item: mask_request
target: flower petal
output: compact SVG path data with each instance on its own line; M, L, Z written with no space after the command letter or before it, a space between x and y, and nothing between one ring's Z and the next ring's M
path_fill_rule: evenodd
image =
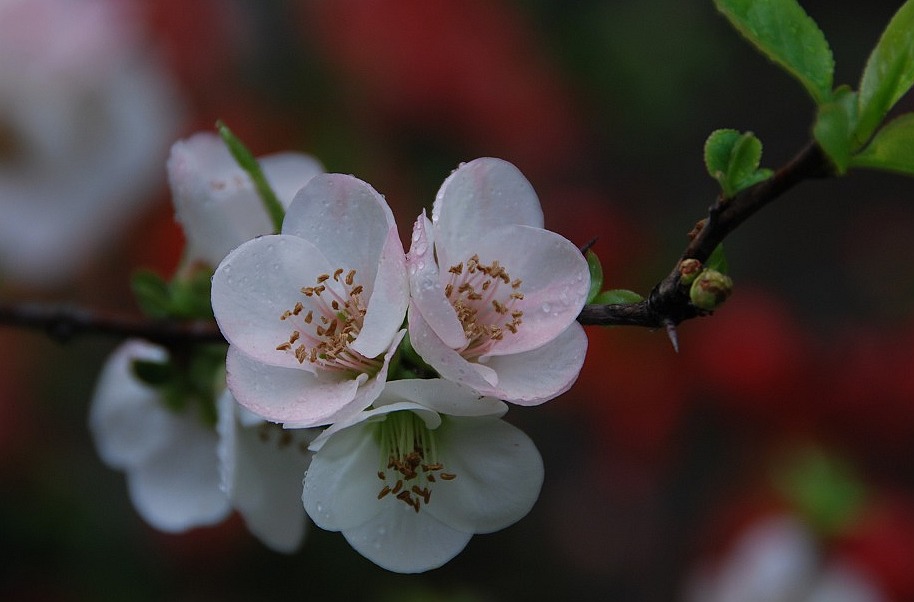
M371 294L379 264L379 258L387 245L390 229L396 231L396 224L390 209L382 197L368 184L352 176L340 174L321 174L311 179L296 195L286 214L282 232L303 238L316 246L333 265L331 271L339 268L356 270L355 281L363 286L367 297Z
M229 500L220 487L216 433L205 426L194 413L174 414L166 428L170 436L169 444L127 472L130 497L139 514L155 528L168 532L181 532L191 528L214 524L224 519L230 512Z
M239 403L251 411L272 421L293 423L299 426L316 426L329 423L331 417L356 401L359 385L368 379L367 375L336 381L318 377L304 370L267 365L246 355L234 346L229 347L226 364L228 386ZM369 406L372 400L360 398L358 402Z
M212 280L212 303L215 316L221 330L228 341L253 358L273 366L283 366L304 370L314 370L309 362L299 363L293 353L276 350L277 346L288 339L293 329L290 323L281 319L283 313L293 308L297 302L304 303L306 313L313 299L302 294L301 287L314 285L318 275L331 272L330 265L319 250L303 239L285 235L271 235L245 242L229 254L217 268Z
M579 323L573 321L564 332L548 343L533 350L511 355L494 356L488 359L486 365L498 375L496 390L489 394L516 404L530 406L539 404L554 398L568 390L576 380L583 364L587 347L587 338L583 328Z
M502 160L493 158L480 158L462 165L447 178L440 188L433 206L432 220L438 231L439 265L448 266L465 260L473 254L476 240L495 227L511 224L520 224L543 228L543 216L538 197L529 182L514 165Z
M445 379L464 385L475 391L487 395L496 390L497 380L497 374L492 369L485 365L469 362L453 349L447 346L428 325L413 305L409 310L409 330L410 342L417 353L439 373Z
M538 498L544 477L542 458L531 439L517 428L500 419L486 417L480 418L448 417L436 432L440 460L447 471L456 475L452 481L436 483L429 503L423 508L444 523L458 530L479 533L493 532L509 526L527 514Z
M315 158L302 153L284 152L264 156L257 159L263 173L275 194L284 207L288 208L297 192L313 177L325 171L323 165ZM261 211L265 212L261 203Z
M477 243L476 251L483 262L499 261L513 279L522 280L519 289L524 297L513 306L523 311L523 322L516 333L508 334L494 346L491 355L516 353L533 349L554 338L576 319L585 303L590 283L588 266L580 250L564 237L550 231L523 226L507 226L493 231Z
M126 468L134 466L168 444L168 432L167 427L170 423L170 413L164 406L159 392L141 382L132 371L133 360L165 361L168 355L163 348L138 340L130 340L118 347L108 359L98 380L89 412L89 426L99 455L106 464L115 468Z
M503 416L507 411L507 406L499 400L491 397L481 397L471 390L456 383L441 379L408 379L388 382L381 396L374 402L375 408L398 402L408 401L443 414L457 416Z
M319 452L315 454L304 478L304 485L301 499L305 509L315 524L324 529L336 531L362 525L380 512L382 507L377 497L382 485L375 475L381 466L379 446L372 433L370 424L363 422L342 430L325 441Z
M263 422L256 426L243 427L236 416L242 408L227 391L219 401L219 453L221 461L222 487L236 509L241 513L249 530L271 549L280 552L291 553L301 545L307 525L305 513L300 501L303 477L312 457L306 446L316 433L312 430L284 430L277 425Z
M454 308L445 296L444 288L440 280L438 264L435 257L435 242L433 237L434 231L424 212L416 220L413 231L411 247L407 259L409 273L410 293L413 305L436 334L448 347L458 348L466 344L466 336Z
M350 344L350 348L368 358L373 358L384 352L403 323L409 301L409 284L406 272L406 258L396 228L391 228L379 259L376 274L362 327L355 341Z
M365 557L384 569L401 573L418 573L440 567L461 552L472 537L472 533L460 531L443 523L427 512L414 513L412 509L404 504L383 504L383 511L371 520L360 525L342 530L343 535L353 548Z

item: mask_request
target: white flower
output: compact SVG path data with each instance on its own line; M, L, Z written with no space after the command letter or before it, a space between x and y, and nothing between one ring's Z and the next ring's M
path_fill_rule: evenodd
M314 441L315 455L305 477L302 500L310 517L321 528L340 532L358 552L385 569L404 573L421 572L443 565L462 550L474 533L488 533L503 529L526 515L537 499L543 480L543 461L532 442L524 433L500 419L507 407L493 398L482 398L452 382L437 380L401 380L388 383L375 408L333 425Z
M263 420L238 405L227 390L218 401L219 418L218 427L222 487L234 508L242 515L249 530L266 545L277 552L291 553L298 549L307 531L307 519L300 500L303 476L310 462L312 454L307 448L316 433L311 430L289 430Z
M465 385L481 393L523 405L536 405L563 393L575 382L583 362L588 342L581 326L575 320L585 302L589 286L589 271L583 255L569 240L544 229L540 203L530 184L512 164L497 159L483 158L462 165L445 180L435 200L431 222L422 214L415 223L408 260L412 300L409 311L409 337L414 348L442 377Z
M57 285L73 274L131 218L152 195L161 180L161 162L178 127L181 112L172 83L144 41L137 22L124 3L109 0L6 0L0 3L0 216L0 270L5 276L32 285Z
M755 523L742 534L718 566L707 565L692 574L686 586L686 600L697 602L885 602L885 597L871 581L849 564L831 561L824 563L819 545L811 531L796 518L789 516L772 516Z
M228 252L243 242L273 231L272 223L249 177L239 166L220 137L211 133L199 133L173 145L167 166L177 220L182 226L187 238L189 258L207 263L214 268ZM258 159L259 164L277 197L284 207L288 207L297 191L312 177L324 171L319 162L308 155L290 152L270 155Z
M181 532L195 527L215 524L223 520L231 510L228 499L220 487L216 433L192 408L179 412L167 409L158 390L140 381L134 374L132 365L135 360L162 362L168 358L164 348L133 339L121 345L108 360L99 378L90 408L89 424L99 455L105 463L126 473L129 493L134 506L142 518L157 529L168 532Z
M243 243L225 258L213 276L212 303L216 319L230 346L227 359L227 384L240 404L271 421L300 426L328 425L344 415L367 408L383 388L390 359L403 335L401 328L409 299L404 253L392 214L384 199L367 184L349 175L324 174L313 177L297 195L288 209L281 234L266 236Z

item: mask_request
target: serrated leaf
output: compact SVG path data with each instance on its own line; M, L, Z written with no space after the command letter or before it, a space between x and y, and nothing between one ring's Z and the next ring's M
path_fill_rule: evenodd
M898 100L914 85L914 0L908 0L895 14L869 57L861 79L859 97L859 120L855 133L856 140L861 144L866 142Z
M587 297L587 303L591 303L594 298L599 294L603 284L603 273L601 263L597 255L592 250L588 250L586 254L586 258L588 265L590 276L590 288Z
M708 258L704 265L706 269L714 270L723 274L727 274L729 270L729 264L725 253L723 244L721 242L714 250Z
M711 133L705 142L704 151L705 164L709 174L713 178L719 181L721 174L725 175L728 171L733 147L743 134L734 129L719 129Z
M784 68L804 86L819 105L830 99L833 85L834 60L826 38L817 25L795 0L715 0L716 7L733 25L736 29L770 59Z
M813 128L813 134L820 147L825 151L835 166L839 174L845 173L851 158L858 146L853 137L857 117L856 112L856 93L846 88L838 91L835 96L835 100L819 107L816 123Z
M631 304L639 302L643 300L642 296L632 291L624 289L612 289L600 293L593 299L593 303L601 305L622 304Z
M762 153L762 143L755 135L750 132L743 133L735 144L731 152L728 174L729 184L733 194L746 187L745 183L751 179L758 169Z
M269 217L274 227L274 233L280 233L285 214L285 209L273 191L254 156L248 149L231 131L221 120L217 125L217 130L234 158L239 165L250 177Z
M878 131L868 146L852 158L850 164L855 167L863 167L889 170L914 175L914 114L908 113L894 120Z
M139 305L143 312L152 317L159 318L168 317L171 313L171 296L168 284L159 276L153 272L146 270L139 270L131 278L131 287Z

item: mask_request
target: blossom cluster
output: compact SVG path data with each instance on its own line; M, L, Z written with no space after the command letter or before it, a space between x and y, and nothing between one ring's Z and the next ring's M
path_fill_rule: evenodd
M590 287L588 264L575 244L543 227L543 214L534 189L514 165L485 157L460 165L441 185L429 217L424 211L414 222L409 251L405 252L393 213L383 197L366 183L350 175L320 173L314 162L300 156L261 159L264 173L287 209L280 233L272 234L248 179L213 135L200 134L173 147L169 170L177 211L196 261L216 265L211 288L212 311L229 347L213 386L218 426L207 445L210 474L221 473L221 497L199 496L192 518L168 488L195 489L178 472L195 470L184 451L180 470L165 474L170 443L157 426L179 418L147 401L154 392L148 385L112 387L109 382L130 372L124 358L166 353L137 343L114 357L100 381L91 422L104 460L127 471L135 505L152 524L173 529L220 520L232 507L238 509L253 532L274 549L290 551L302 540L304 512L321 528L340 532L357 551L380 566L396 572L420 572L440 566L459 553L474 534L501 530L529 513L544 481L542 459L529 437L502 419L510 404L534 406L556 397L573 385L582 365L588 341L577 319ZM186 520L160 520L149 505L159 501L173 505L165 511ZM154 472L167 492L151 493L147 474ZM120 449L143 438L154 439L141 452ZM186 409L179 419L200 427L200 416ZM135 417L140 406L159 423Z

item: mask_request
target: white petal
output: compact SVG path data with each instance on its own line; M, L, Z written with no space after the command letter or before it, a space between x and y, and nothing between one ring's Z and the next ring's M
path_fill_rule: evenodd
M157 529L168 532L179 532L196 527L214 524L224 519L230 511L229 500L220 487L216 433L203 425L199 418L191 412L173 416L168 430L171 435L168 445L128 471L128 487L133 504L144 519Z
M258 426L243 427L235 415L241 408L228 393L219 402L219 425L222 486L234 508L239 511L251 532L274 551L289 553L295 551L303 540L307 523L301 500L302 480L311 458L306 446L316 433L312 430L283 431L278 425L262 422Z
M293 309L299 301L306 307L302 315L307 314L315 299L301 294L301 287L315 286L318 275L332 272L330 265L318 249L303 239L285 235L273 235L259 238L244 243L229 254L217 268L212 280L212 302L214 314L222 332L230 343L239 347L244 353L265 363L303 370L314 370L309 362L300 364L292 352L276 350L276 347L287 340L296 326L301 327L294 319L281 320L283 313Z
M434 203L432 220L438 230L437 240L439 249L438 257L440 265L449 266L465 260L473 254L476 240L490 230L504 225L519 224L543 228L543 215L537 195L528 181L514 165L499 159L481 158L462 165L443 182Z
M409 401L443 414L455 416L503 416L508 408L503 402L492 397L481 397L472 390L444 379L408 379L388 382L381 396L374 402L375 408L402 401Z
M192 257L206 262L215 267L227 253L240 244L257 236L273 233L274 226L250 178L238 165L219 136L211 133L199 133L173 145L167 166L177 219L184 229ZM297 191L313 176L323 171L322 166L312 157L299 153L281 153L261 158L259 162L270 185L283 205L288 206Z
M370 296L378 267L379 259L387 243L390 230L396 230L396 224L389 208L383 198L368 184L351 176L340 174L321 174L311 179L296 195L287 211L283 227L283 233L301 237L315 245L333 265L331 271L341 267L347 272L351 269L357 270L355 280Z
M363 325L356 339L349 345L353 350L369 358L373 358L386 351L395 335L400 330L405 317L409 300L409 284L406 272L406 259L396 228L391 228L381 253Z
M299 426L317 426L328 423L333 415L355 403L365 403L365 408L374 400L356 399L359 385L367 379L367 375L360 375L356 378L336 381L318 377L304 370L267 365L246 355L234 346L230 346L227 356L227 385L238 402L251 411L272 421L294 423Z
M353 548L365 557L384 569L401 573L419 573L442 566L463 550L473 533L459 531L441 522L427 512L416 513L403 503L383 503L383 511L369 521L355 527L341 530L344 536Z
M488 359L486 365L498 374L496 391L491 394L510 402L522 405L537 405L554 398L568 390L576 381L584 361L587 347L587 338L582 326L576 322L572 322L564 332L548 343L534 350L515 354L492 357Z
M454 308L446 297L439 273L439 267L435 257L435 242L433 236L434 231L423 211L414 224L411 247L407 258L412 304L421 314L424 320L449 348L459 348L466 344L466 335Z
M480 393L488 395L496 391L497 377L495 371L484 365L469 362L453 349L447 346L428 325L412 305L408 311L409 319L409 331L410 341L416 352L444 378L460 384Z
M448 417L436 431L439 461L443 463L445 471L458 475L452 481L436 481L429 502L420 513L427 511L454 529L479 533L492 532L509 526L527 514L539 496L544 474L542 460L534 444L523 432L502 420L491 417Z
M339 421L335 422L312 441L310 448L313 452L319 451L328 440L339 431L352 427L361 423L378 422L385 419L387 414L400 411L412 411L420 417L429 429L436 429L441 423L441 417L439 413L423 405L410 401L397 400L368 410L349 415Z
M290 205L296 193L313 177L325 171L323 165L314 157L302 153L284 152L259 157L258 162L267 180L278 199L286 208Z
M337 531L362 525L380 512L382 507L377 496L383 485L375 474L381 469L380 450L371 430L373 425L363 422L338 432L328 439L314 456L305 476L302 500L305 509L315 524L324 529Z
M566 239L550 231L522 226L508 226L495 230L479 241L476 250L482 262L487 264L496 259L506 269L512 279L522 280L519 290L525 297L514 306L524 312L518 332L508 334L493 348L492 355L522 352L536 348L555 337L577 318L586 300L590 284L589 270L585 259L578 248Z
M99 455L105 463L112 467L123 468L135 465L166 445L168 441L168 427L171 417L157 390L144 384L134 375L132 365L134 360L146 360L160 362L167 359L167 353L163 348L138 340L132 340L123 344L114 351L107 361L98 380L89 412L89 426Z

